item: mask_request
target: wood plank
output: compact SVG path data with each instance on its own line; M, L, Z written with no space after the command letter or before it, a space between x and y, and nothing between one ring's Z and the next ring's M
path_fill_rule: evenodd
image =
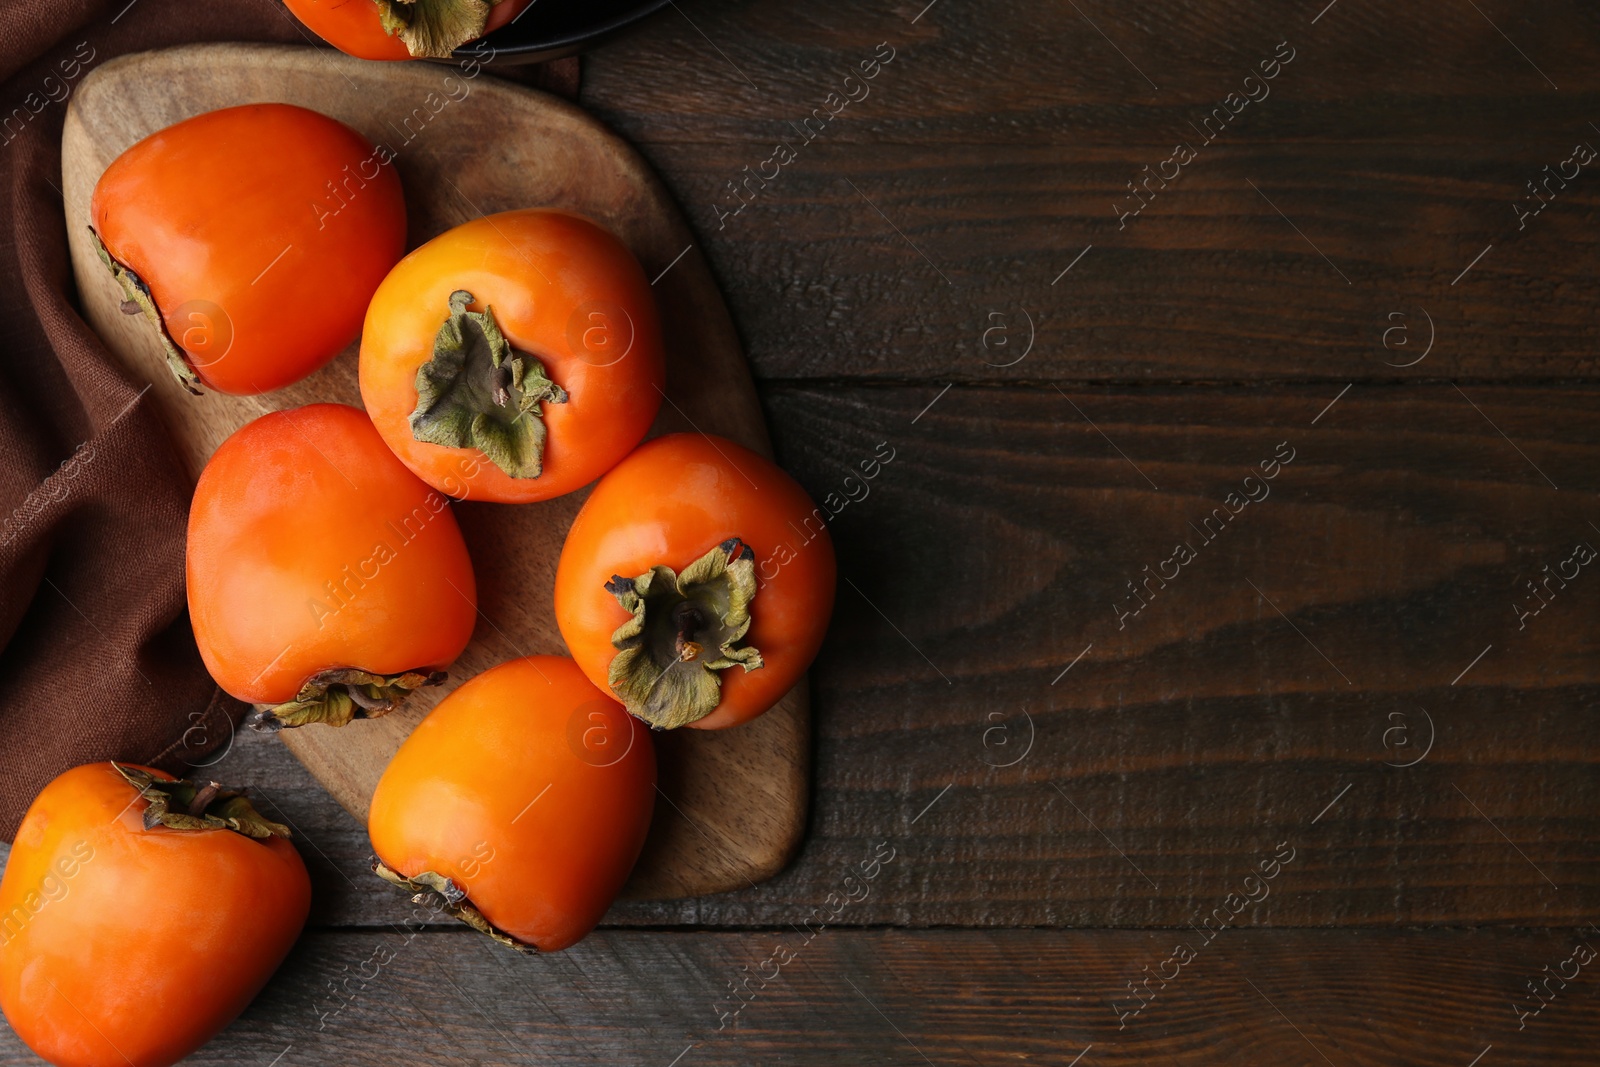
M1515 1063L1590 1064L1600 1032L1600 1001L1591 963L1520 1029L1513 1006L1533 1000L1523 984L1570 960L1576 944L1596 945L1594 931L1246 931L1222 936L1201 949L1137 1016L1120 1017L1115 1006L1136 1003L1125 987L1168 959L1182 932L998 931L823 931L810 941L790 930L720 933L600 932L565 953L521 959L470 934L422 933L399 927L384 932L311 932L242 1019L186 1063L201 1067L247 1063L389 1065L399 1044L428 1049L430 1062L493 1064L882 1064L1038 1062L1065 1065L1268 1063L1450 1067ZM795 955L766 986L752 979L753 997L732 1017L729 984L760 968L780 946ZM37 1063L7 1030L0 1034L0 1065Z
M583 101L645 151L700 232L760 378L1235 380L1345 377L1417 379L1595 376L1600 247L1593 234L1600 189L1586 169L1523 227L1513 209L1580 141L1600 149L1592 119L1600 100L1600 69L1591 62L1595 12L1576 0L1527 7L1428 0L1396 9L1346 0L1321 18L1260 0L1195 0L1165 7L1157 24L1125 5L936 4L877 5L855 0L807 13L775 0L735 5L691 4L589 60ZM1207 146L1193 128L1287 39L1295 59ZM882 40L897 50L860 99L807 140L796 128ZM1140 215L1122 222L1135 183L1185 140L1200 154ZM749 180L783 140L797 153L770 181ZM1408 367L1430 333L1437 339L1429 359ZM1012 366L1031 330L1030 356Z
M819 500L857 495L832 521L842 576L838 614L815 672L817 739L814 815L799 860L764 886L669 904L619 903L610 924L776 924L804 922L882 840L901 854L839 921L849 924L1184 926L1224 903L1281 841L1296 852L1268 896L1237 920L1250 925L1565 924L1591 920L1600 898L1593 830L1600 815L1599 575L1588 565L1521 629L1513 605L1533 602L1525 586L1584 542L1600 545L1593 495L1600 487L1600 421L1594 388L1324 386L1081 389L765 387L779 457ZM215 773L259 784L328 859L318 876L319 923L394 922L402 903L361 877L365 837L271 746L246 742ZM1295 457L1209 544L1193 529L1285 441ZM1184 539L1198 556L1119 629L1129 581L1168 558ZM895 454L869 482L859 472L885 441Z

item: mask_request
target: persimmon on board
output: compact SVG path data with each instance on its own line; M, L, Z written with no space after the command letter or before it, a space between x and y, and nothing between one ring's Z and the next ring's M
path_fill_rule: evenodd
M372 797L368 825L378 874L508 945L524 950L554 951L575 944L599 922L634 866L649 830L655 797L656 762L649 731L585 678L571 659L559 656L535 656L510 661L470 679L442 701L415 729L390 762Z
M569 530L558 565L555 587L555 616L570 653L593 683L609 689L634 714L658 728L719 729L743 723L768 710L798 682L818 652L832 612L837 564L822 513L792 478L768 460L728 439L686 432L657 438L638 448L597 483Z
M199 478L190 511L186 556L189 615L201 657L219 686L240 700L274 706L258 714L257 725L273 728L320 722L336 725L385 713L419 685L436 684L470 640L477 613L473 566L447 498L420 481L395 458L361 410L340 404L317 404L269 413L239 429L216 450Z
M664 397L665 368L656 305L642 268L621 240L587 218L559 211L528 209L489 215L456 227L409 253L385 278L371 301L361 339L360 385L364 406L391 449L421 479L450 495L504 503L527 503L556 497L589 484L629 453L646 434Z
M215 110L178 122L136 143L111 163L95 185L89 209L98 255L125 292L124 312L144 314L158 335L174 375L192 393L204 386L229 394L258 394L293 383L324 365L357 337L369 297L404 250L407 213L389 149L374 146L350 127L306 108L267 102Z

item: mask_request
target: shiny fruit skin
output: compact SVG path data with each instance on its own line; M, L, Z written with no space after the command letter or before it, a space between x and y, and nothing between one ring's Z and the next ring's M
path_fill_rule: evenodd
M256 394L276 389L305 377L339 354L357 335L368 298L405 249L406 218L400 183L385 149L376 149L354 130L314 111L284 104L252 104L204 113L152 134L115 159L96 184L90 207L92 223L111 255L148 283L173 342L183 349L203 384L226 394Z
M650 440L609 472L594 488L570 528L558 566L555 588L556 619L570 653L591 680L604 689L615 650L610 637L629 617L604 585L614 574L632 578L659 564L681 570L727 538L740 537L755 553L758 590L751 609L752 623L745 642L760 650L766 665L749 673L738 667L721 671L722 700L711 714L689 725L699 729L721 729L744 722L768 710L800 680L820 648L832 610L837 564L822 513L792 478L766 458L723 438L684 432Z
M241 1012L282 962L305 923L310 903L310 879L295 847L280 836L256 841L230 830L143 829L144 800L108 762L70 769L48 785L28 810L13 846L0 887L0 1002L12 1029L40 1056L61 1067L164 1067L197 1050Z
M585 678L570 658L535 656L510 661L472 678L448 696L419 724L391 761L375 791L369 811L369 835L379 860L410 878L430 869L453 880L491 923L520 942L551 952L576 943L599 922L636 862L650 824L655 795L656 761L649 730Z
M369 307L361 344L360 383L365 408L392 449L422 480L452 496L506 503L525 503L553 498L587 485L624 457L646 434L664 396L665 372L656 306L642 268L619 239L585 218L557 211L519 209L473 220L444 233L406 256L380 285ZM432 356L434 342L454 290L470 291L475 311L488 306L513 349L537 356L549 377L569 393L567 402L542 404L547 433L542 474L535 478L511 478L476 449L445 447L415 440L408 419L417 404L416 370ZM619 356L604 347L626 336L632 344Z
M291 13L323 40L349 55L368 60L408 60L414 58L399 37L388 34L381 25L376 4L369 0L284 0ZM501 0L491 11L485 35L510 22L531 4L534 0Z
M195 637L206 666L222 689L242 700L263 703L288 702L308 678L323 670L349 666L380 674L447 666L469 642L476 616L476 589L468 552L446 498L431 490L395 460L361 410L335 403L272 412L239 429L218 448L199 479L190 513L187 548L188 604Z

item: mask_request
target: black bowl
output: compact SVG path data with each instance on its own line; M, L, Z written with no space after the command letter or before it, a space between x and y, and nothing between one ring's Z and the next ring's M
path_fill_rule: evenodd
M458 59L482 58L487 46L492 47L495 61L518 64L543 62L576 54L594 47L626 31L666 6L670 0L537 0L510 24L455 52Z

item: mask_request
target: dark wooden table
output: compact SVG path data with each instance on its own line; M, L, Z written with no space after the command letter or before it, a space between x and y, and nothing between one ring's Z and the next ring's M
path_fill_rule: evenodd
M680 3L586 62L584 102L643 149L680 199L722 284L754 365L781 461L836 511L840 606L815 673L815 799L804 851L777 879L722 897L616 906L605 928L567 953L523 960L465 931L427 925L364 871L365 835L272 739L241 735L216 775L259 784L268 811L294 823L317 885L312 929L258 1002L196 1064L923 1064L1592 1064L1600 1061L1600 865L1600 611L1600 327L1600 175L1574 146L1600 146L1600 9L1581 1L1474 0L1023 4L984 0ZM33 1062L8 1036L3 1062Z

